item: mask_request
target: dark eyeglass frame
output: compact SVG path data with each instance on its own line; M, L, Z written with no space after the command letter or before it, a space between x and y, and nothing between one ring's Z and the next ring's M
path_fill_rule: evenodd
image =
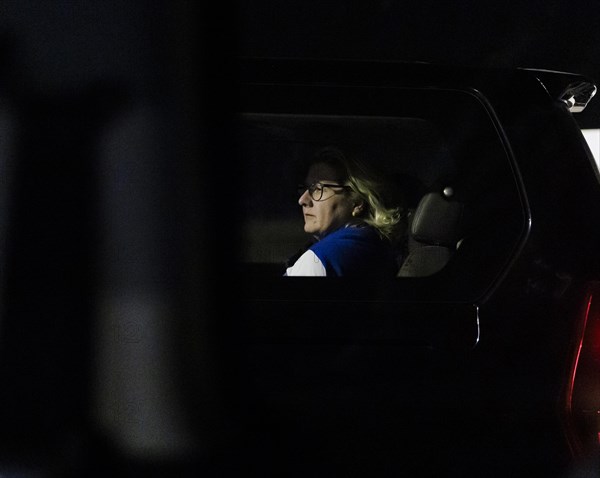
M308 190L310 196L314 201L318 201L322 200L324 189L326 187L333 189L337 188L340 189L351 189L351 186L344 185L325 183L318 181L308 185L303 185L305 184L298 185L298 193L302 195L306 191ZM336 193L335 189L333 193Z

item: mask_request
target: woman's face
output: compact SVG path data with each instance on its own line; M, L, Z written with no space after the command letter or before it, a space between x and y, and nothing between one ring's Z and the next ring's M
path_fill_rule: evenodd
M305 232L320 238L333 231L343 226L351 220L353 211L357 204L353 199L351 193L348 189L324 186L322 198L317 201L312 198L308 190L304 191L300 197L298 203L302 207L305 223L304 228ZM308 186L318 182L343 186L340 176L331 165L322 163L315 163L310 168L307 175L305 184Z

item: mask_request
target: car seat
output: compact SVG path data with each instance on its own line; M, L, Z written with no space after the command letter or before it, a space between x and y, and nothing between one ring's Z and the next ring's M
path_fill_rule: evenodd
M460 240L464 205L456 200L454 188L447 186L439 191L429 192L422 197L410 221L408 240L408 255L401 265L397 277L422 277L436 273L445 266L456 250Z

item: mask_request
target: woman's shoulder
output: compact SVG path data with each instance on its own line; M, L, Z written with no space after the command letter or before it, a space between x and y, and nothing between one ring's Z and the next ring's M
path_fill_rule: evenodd
M349 275L379 275L395 266L395 259L393 255L391 246L386 240L382 239L374 228L370 226L363 227L348 227L337 230L311 246L311 249L324 265L328 275L336 276Z
M338 254L344 253L347 249L356 250L360 250L361 248L381 247L382 239L373 226L363 225L365 226L351 226L343 227L329 234L311 246L310 249L314 251L319 255L319 253L334 251Z
M375 227L365 224L361 224L359 225L349 225L340 228L328 235L318 242L316 244L322 243L323 241L328 242L347 240L363 240L371 241L380 239L380 235L376 231Z
M320 260L310 248L302 254L295 262L294 264L286 269L285 276L324 276L327 274L324 266Z

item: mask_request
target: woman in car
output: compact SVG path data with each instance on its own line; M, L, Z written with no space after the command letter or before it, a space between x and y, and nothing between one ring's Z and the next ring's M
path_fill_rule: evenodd
M337 148L328 147L318 151L309 166L305 184L299 187L299 204L302 208L304 219L304 231L312 236L314 240L306 250L289 261L285 276L327 276L394 277L397 271L395 245L404 231L402 207L387 207L384 195L384 181L362 163L348 157Z

